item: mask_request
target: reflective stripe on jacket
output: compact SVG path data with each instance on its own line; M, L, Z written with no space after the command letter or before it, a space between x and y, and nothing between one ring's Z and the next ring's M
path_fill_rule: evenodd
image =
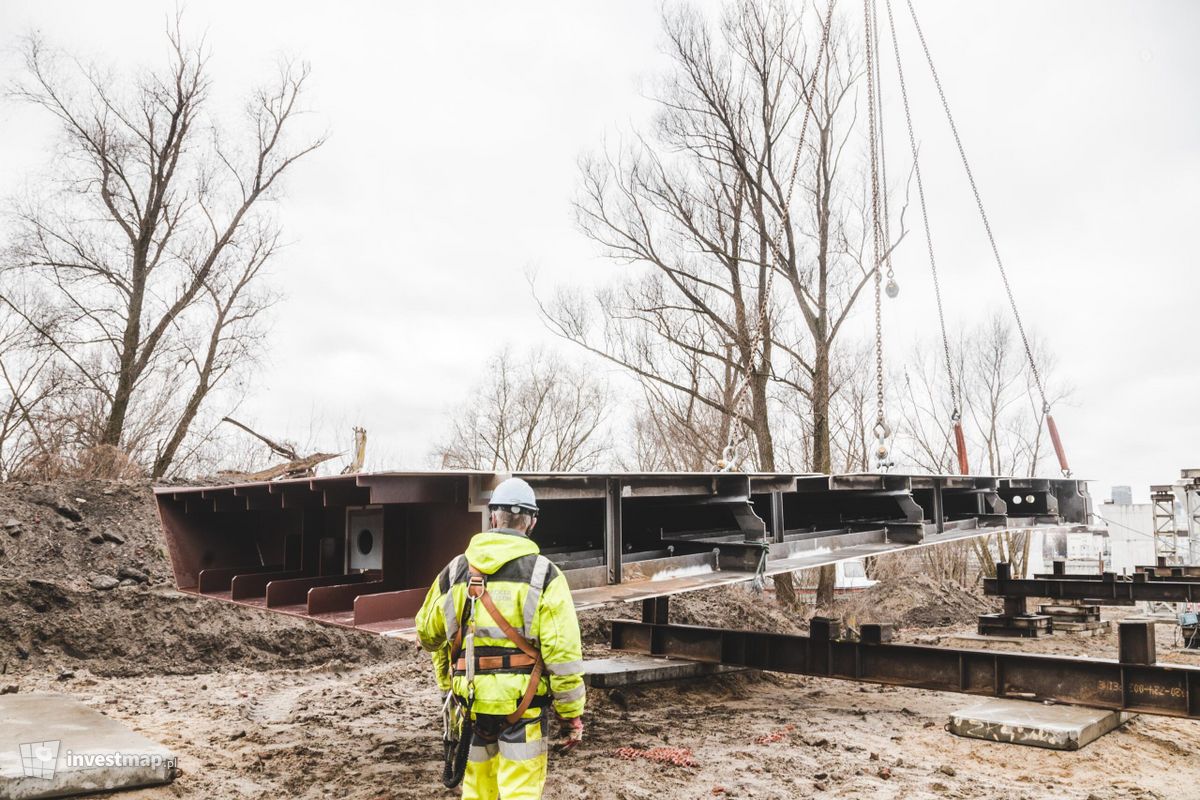
M538 688L538 696L551 695L553 708L563 719L581 715L585 704L581 635L570 589L560 570L540 553L536 543L518 531L494 530L474 535L464 555L456 557L440 574L430 589L416 618L417 635L423 647L432 653L438 684L443 691L452 687L457 695L467 697L466 676L453 674L449 647L458 629L466 601L470 565L487 575L487 590L504 619L539 649L547 669ZM513 713L527 686L529 675L520 671L476 674L474 713L504 715ZM481 603L475 606L475 649L514 648Z

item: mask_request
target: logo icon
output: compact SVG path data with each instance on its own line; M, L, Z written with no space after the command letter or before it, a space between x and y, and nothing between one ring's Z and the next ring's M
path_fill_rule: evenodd
M26 777L33 777L49 780L53 779L55 774L60 746L60 740L47 741L19 744L23 772Z

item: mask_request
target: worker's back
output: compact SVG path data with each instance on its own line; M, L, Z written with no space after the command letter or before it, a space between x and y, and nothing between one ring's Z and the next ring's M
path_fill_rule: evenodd
M443 658L437 660L439 684L443 689L453 687L455 694L466 698L468 691L466 671L455 674L451 683L448 646L457 636L467 610L470 566L484 574L488 593L505 620L539 650L550 674L542 677L537 696L547 698L534 704L542 707L556 698L555 709L562 716L583 711L581 644L575 610L566 581L560 570L541 554L533 541L517 531L494 530L474 535L464 555L456 558L441 572L417 617L417 631L426 649L443 651ZM530 670L523 668L476 674L475 681L474 711L479 714L506 715L513 712L526 689ZM474 650L477 657L510 657L520 653L485 606L476 605ZM571 699L563 698L570 691Z

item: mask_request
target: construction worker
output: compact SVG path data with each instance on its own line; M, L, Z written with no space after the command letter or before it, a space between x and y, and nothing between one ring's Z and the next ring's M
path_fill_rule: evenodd
M451 561L432 585L415 621L421 645L432 653L439 688L447 694L447 708L456 702L471 738L463 780L463 798L518 800L541 797L547 769L549 710L560 720L560 738L554 749L567 753L582 740L585 699L581 636L570 589L560 570L543 555L529 536L536 524L539 511L533 490L524 480L509 478L495 488L489 505L491 529L473 536L464 554Z

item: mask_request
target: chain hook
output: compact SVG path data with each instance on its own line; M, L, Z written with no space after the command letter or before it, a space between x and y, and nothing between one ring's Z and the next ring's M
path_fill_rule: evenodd
M881 472L886 472L888 468L892 465L889 459L889 449L887 444L887 440L891 435L893 431L881 415L878 419L873 429L876 439L876 461L877 469Z
M730 444L725 447L722 452L721 458L717 465L717 471L722 472L729 472L735 469L740 460L737 449L734 445Z

